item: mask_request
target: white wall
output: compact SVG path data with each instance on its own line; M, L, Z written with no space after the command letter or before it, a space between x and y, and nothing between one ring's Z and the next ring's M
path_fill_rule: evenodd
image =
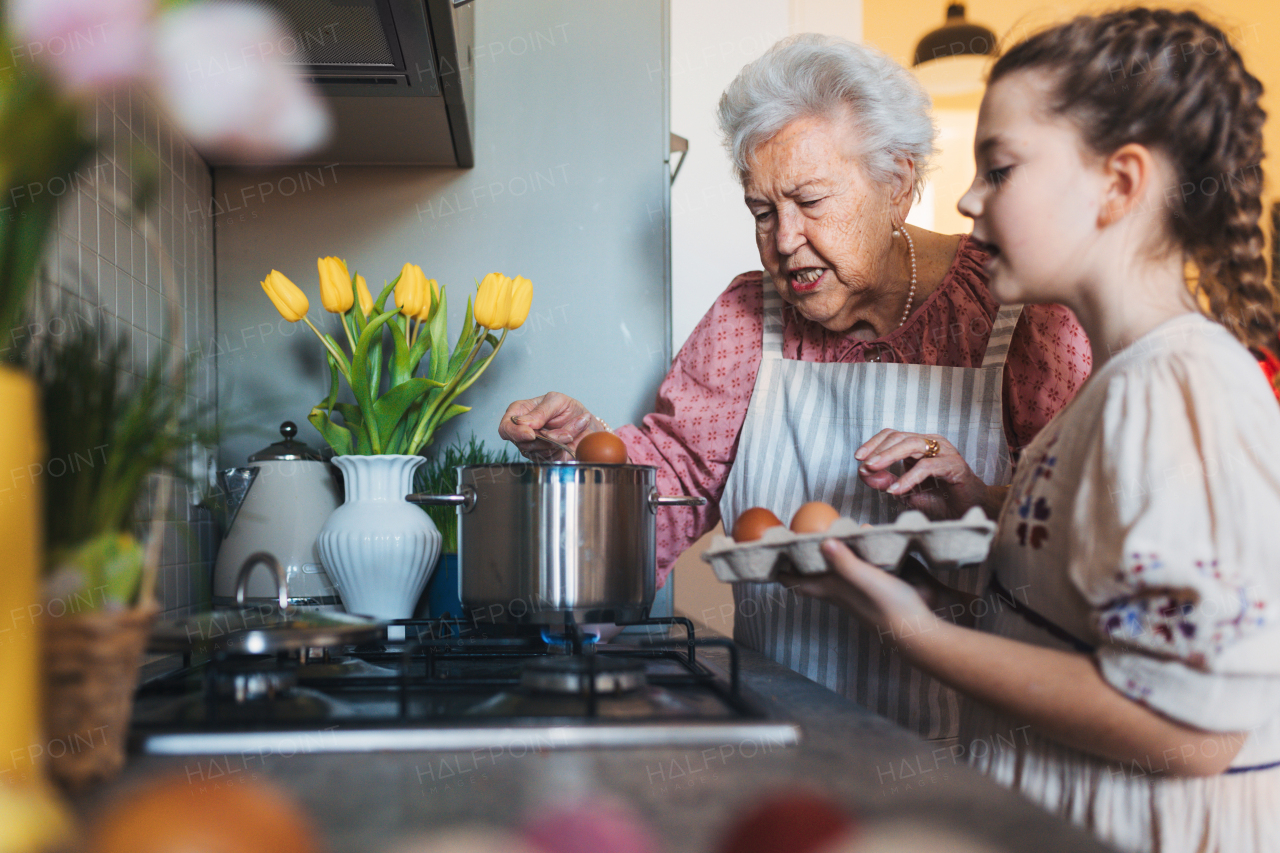
M672 188L672 350L677 350L715 299L738 273L760 268L751 219L743 203L741 187L734 178L716 126L715 110L721 92L742 68L788 32L788 0L673 0L671 8L671 131L689 139L688 155Z
M862 37L862 0L791 0L790 7L791 32L817 32L839 36L854 41L860 41Z

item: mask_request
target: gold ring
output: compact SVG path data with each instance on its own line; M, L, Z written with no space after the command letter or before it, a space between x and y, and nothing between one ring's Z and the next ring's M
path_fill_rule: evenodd
M924 458L932 458L938 456L940 449L940 443L935 439L926 437L924 440L927 448L924 454Z

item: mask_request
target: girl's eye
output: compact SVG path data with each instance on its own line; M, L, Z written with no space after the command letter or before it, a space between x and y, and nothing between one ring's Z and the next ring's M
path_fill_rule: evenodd
M999 189L1008 179L1012 166L1003 167L994 169L987 172L986 177L989 184L995 189Z

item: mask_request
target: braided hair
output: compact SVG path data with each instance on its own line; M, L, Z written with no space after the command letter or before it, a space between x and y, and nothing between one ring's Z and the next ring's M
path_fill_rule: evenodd
M1170 239L1197 268L1197 292L1212 314L1249 347L1272 347L1277 335L1277 304L1267 276L1261 214L1263 131L1266 114L1259 104L1262 89L1222 30L1191 11L1133 8L1096 16L1082 16L1038 34L1008 50L994 65L988 83L1019 70L1045 71L1050 79L1050 110L1073 121L1092 151L1103 156L1131 142L1162 152L1176 171L1178 185L1164 188Z

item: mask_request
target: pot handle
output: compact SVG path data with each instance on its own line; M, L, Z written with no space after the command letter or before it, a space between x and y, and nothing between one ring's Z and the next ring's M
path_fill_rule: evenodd
M651 510L655 510L659 507L677 507L681 506L690 507L706 505L706 498L693 496L662 496L657 494L656 489L650 493L649 502Z
M430 506L460 506L464 512L469 512L473 508L476 499L474 490L464 486L464 494L433 495L422 493L415 493L406 495L405 500L414 504Z
M252 570L260 563L266 564L270 570L277 589L277 602L280 613L285 613L290 607L286 571L275 556L267 552L256 552L246 559L238 574L235 586L235 598L238 607L244 608L249 576Z

